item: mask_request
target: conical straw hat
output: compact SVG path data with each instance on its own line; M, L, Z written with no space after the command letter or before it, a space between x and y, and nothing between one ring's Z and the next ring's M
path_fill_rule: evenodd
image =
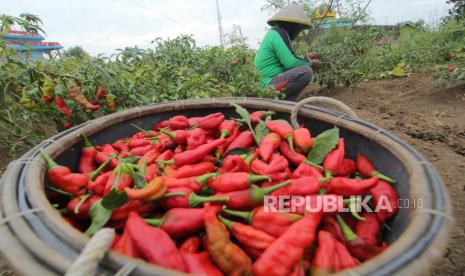
M275 22L281 21L282 22L288 22L301 24L310 27L311 25L309 17L306 15L302 7L303 6L301 6L295 3L293 3L279 11L272 17L268 20L268 24L273 26Z

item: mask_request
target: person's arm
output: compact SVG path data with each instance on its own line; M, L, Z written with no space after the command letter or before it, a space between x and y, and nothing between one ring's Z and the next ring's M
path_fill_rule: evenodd
M311 66L311 62L306 60L305 59L296 57L289 49L281 37L277 32L273 32L272 43L272 45L273 49L277 56L280 62L283 66L285 70L287 70L300 66L304 65L305 66Z

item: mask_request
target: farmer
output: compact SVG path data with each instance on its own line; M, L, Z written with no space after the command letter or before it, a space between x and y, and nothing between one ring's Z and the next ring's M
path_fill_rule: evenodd
M301 92L309 83L312 77L313 73L312 67L316 69L321 65L320 61L314 58L315 56L311 54L304 58L296 55L291 46L291 41L295 39L300 31L311 27L310 20L301 6L294 3L276 13L267 23L272 27L266 34L261 44L255 59L255 64L262 78L263 87L270 87L277 90L283 91L286 95L285 100L297 101Z

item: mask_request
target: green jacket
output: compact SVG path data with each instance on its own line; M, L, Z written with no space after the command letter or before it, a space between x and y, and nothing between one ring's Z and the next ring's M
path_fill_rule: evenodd
M278 75L278 74L299 66L311 66L311 62L295 55L291 49L289 40L286 33L285 39L289 42L287 45L283 38L276 28L273 28L267 32L262 42L255 58L255 66L257 67L262 78L262 83L263 87L267 87L274 76Z

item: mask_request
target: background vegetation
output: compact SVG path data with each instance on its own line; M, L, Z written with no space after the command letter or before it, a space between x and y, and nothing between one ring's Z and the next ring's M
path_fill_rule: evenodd
M23 14L18 17L4 15L0 18L0 148L14 154L37 143L53 133L105 114L119 110L155 102L194 98L233 96L280 97L275 92L262 88L259 76L254 66L255 50L248 46L240 30L238 35L233 33L228 36L230 46L198 47L190 36L183 36L170 40L155 40L151 49L128 48L118 49L114 55L92 57L79 47L68 48L59 60L48 60L32 61L17 56L14 51L8 48L1 37L13 27L33 32L43 32L40 19L32 14ZM324 64L315 77L314 82L324 88L332 89L338 86L355 86L364 79L404 77L413 72L427 72L434 75L435 82L442 85L465 84L465 29L464 10L461 0L454 3L449 16L436 26L428 26L421 22L414 23L417 29L408 40L398 37L396 31L388 30L367 24L341 28L332 28L315 35L314 31L304 33L296 40L295 49L302 54L315 51ZM369 22L370 18L362 1L346 1L347 5L338 7L339 16L351 16L357 22ZM77 87L91 103L101 105L95 112L76 102L76 97L70 94L71 87ZM57 108L56 102L46 99L63 98L73 115L67 116ZM274 10L287 1L268 1L264 9ZM311 1L303 1L310 16L313 12ZM105 87L105 95L97 95L98 87Z

